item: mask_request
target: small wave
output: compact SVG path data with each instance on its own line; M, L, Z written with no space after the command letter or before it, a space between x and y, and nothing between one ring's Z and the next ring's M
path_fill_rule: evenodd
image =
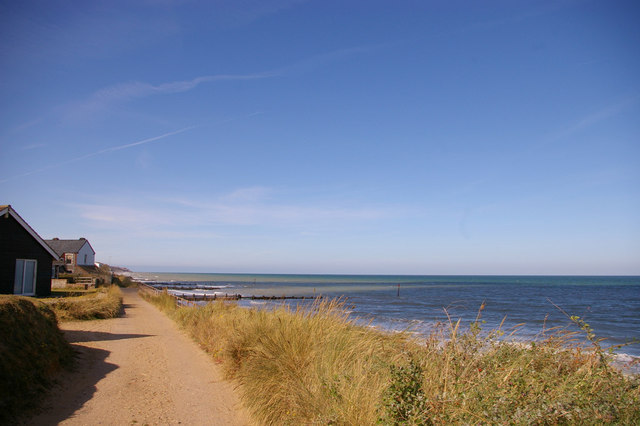
M623 353L619 354L616 354L614 357L616 361L621 362L632 362L639 361L640 357L635 356Z
M187 291L198 290L212 290L227 289L234 288L234 286L230 285L204 284L190 283L179 282L177 283L165 282L153 282L153 287L160 289L166 288L169 290Z
M613 355L612 365L620 369L623 373L636 374L640 374L640 356L636 356L624 353L619 353Z
M215 291L203 289L184 290L180 289L168 289L167 292L174 295L181 296L179 295L196 296L210 296L214 295L219 296L231 296L232 294L228 292L220 291Z

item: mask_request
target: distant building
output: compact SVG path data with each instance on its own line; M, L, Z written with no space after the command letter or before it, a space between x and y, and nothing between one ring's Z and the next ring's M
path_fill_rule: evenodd
M87 239L83 238L75 240L62 240L58 238L45 241L55 252L60 260L54 263L58 273L75 273L79 272L78 267L85 267L94 268L95 264L95 252Z
M46 243L10 205L0 205L0 294L15 294L31 296L49 296L51 292L52 262L59 258L55 251Z

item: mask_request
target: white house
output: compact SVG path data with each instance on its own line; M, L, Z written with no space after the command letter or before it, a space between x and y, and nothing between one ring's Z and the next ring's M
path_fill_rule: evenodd
M61 264L59 269L70 273L74 273L77 266L89 266L93 267L95 263L95 252L87 239L81 238L77 240L62 240L58 238L50 239L45 242L60 256Z

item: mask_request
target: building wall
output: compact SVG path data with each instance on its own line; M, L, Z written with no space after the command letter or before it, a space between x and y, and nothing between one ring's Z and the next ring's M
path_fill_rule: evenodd
M13 294L15 274L16 259L37 259L36 287L36 296L47 296L51 294L51 285L52 259L51 255L10 215L7 217L4 215L0 217L0 294Z
M76 258L77 265L86 265L93 266L95 263L95 255L92 250L88 242L86 242L79 251ZM85 259L86 256L86 261Z

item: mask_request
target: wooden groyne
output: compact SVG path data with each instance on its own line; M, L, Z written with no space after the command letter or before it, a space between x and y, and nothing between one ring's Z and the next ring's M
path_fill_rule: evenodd
M311 300L322 299L322 296L254 296L243 296L239 294L206 294L166 293L175 299L177 304L182 305L195 305L195 302L231 301L248 300L261 300L265 301L286 300ZM168 288L163 286L159 288L146 284L140 284L139 288L140 288L144 291L152 292L157 294L165 292Z
M163 288L174 290L218 290L223 289L226 287L214 286L209 286L187 285L177 285L169 284L159 283L151 286L158 289L165 289Z
M270 296L243 296L239 294L215 294L211 295L207 294L183 294L174 293L175 296L181 298L192 301L204 301L227 300L231 300L235 301L240 300L312 300L321 298L321 296Z

